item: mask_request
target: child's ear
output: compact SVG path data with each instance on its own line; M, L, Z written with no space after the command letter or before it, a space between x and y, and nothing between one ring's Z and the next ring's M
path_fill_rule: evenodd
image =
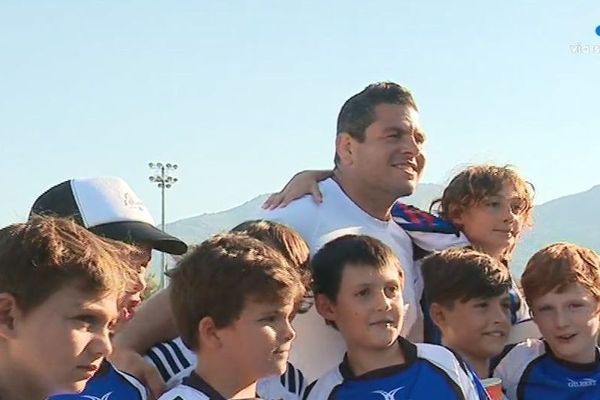
M16 337L15 322L15 318L21 314L15 299L14 296L8 293L0 293L0 337L7 339Z
M212 317L208 317L208 316L201 319L198 324L198 336L203 347L209 346L207 347L217 348L221 346L221 341L218 335L218 330L214 321Z
M464 210L462 207L455 205L449 207L449 209L446 214L448 219L456 226L460 229L462 229L464 224Z
M323 294L316 294L315 297L315 306L319 314L325 319L331 321L335 321L336 319L335 306L331 300L327 296Z
M447 319L446 315L446 311L444 307L437 303L432 303L429 307L429 311L432 322L439 328L442 329L446 325Z

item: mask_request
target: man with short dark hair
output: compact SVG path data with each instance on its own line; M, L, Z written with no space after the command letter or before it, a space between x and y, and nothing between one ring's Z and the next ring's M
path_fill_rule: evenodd
M346 101L339 114L337 124L335 166L332 177L319 183L319 188L323 196L323 202L317 206L309 196L293 201L286 208L263 211L261 217L284 223L297 230L307 242L313 254L323 245L334 238L347 234L363 234L377 238L391 247L403 268L406 284L403 296L408 309L405 317L403 335L417 341L421 338L411 338L411 329L418 317L418 295L415 291L417 275L413 268L413 250L411 240L404 230L391 219L391 207L396 199L413 194L423 168L425 160L422 150L424 134L420 125L417 106L409 90L391 81L372 84ZM339 333L326 327L322 320L313 309L306 314L298 316L293 324L298 334L289 359L312 380L335 365L343 355L346 347Z

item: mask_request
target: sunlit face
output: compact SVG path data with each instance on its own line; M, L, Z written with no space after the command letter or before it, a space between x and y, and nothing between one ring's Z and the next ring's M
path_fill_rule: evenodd
M439 326L442 333L443 343L468 359L488 360L501 352L506 344L507 337L511 326L510 319L510 301L508 293L490 298L479 298L471 299L465 302L455 301L453 307L449 308L440 306L440 311L443 315L440 320L436 322Z
M513 249L520 235L524 223L526 208L525 201L516 190L512 184L505 183L499 193L484 199L479 203L468 208L452 218L452 222L459 226L472 244L488 254L498 258L503 258Z
M366 128L364 141L360 142L353 139L351 165L354 175L361 183L375 194L383 195L393 200L413 193L425 163L425 158L422 152L424 137L419 120L419 114L415 109L409 106L394 104L380 104L375 107L375 121Z
M331 315L325 315L319 310L325 318L333 321L343 336L350 350L358 348L374 350L380 350L390 347L397 339L401 331L404 306L402 295L400 274L396 266L388 265L378 270L371 266L349 265L344 268L337 297L335 302L329 302L331 310Z
M222 342L222 348L229 352L224 356L236 367L236 375L247 378L251 381L267 376L274 375L278 376L285 372L287 365L287 361L292 341L295 336L295 332L292 328L291 321L295 307L295 302L291 301L283 304L246 301L244 308L239 318L230 325L218 330L218 335Z
M117 295L106 295L102 298L93 298L89 294L71 286L66 286L53 294L43 303L25 315L20 314L15 318L14 337L7 341L13 367L25 371L31 382L26 383L34 392L49 394L65 392L79 392L85 387L86 383L98 369L102 361L112 350L109 335L111 329L118 317L117 304Z
M132 286L126 289L126 293L121 298L121 305L122 303L120 319L122 321L126 321L132 318L135 312L135 308L142 302L142 295L147 285L146 278L147 268L151 258L151 252L152 250L150 246L141 245L137 246L140 253L135 255L135 256L130 262L131 266L136 270L135 279Z
M540 331L554 353L558 358L575 363L590 363L595 360L596 352L596 345L600 328L599 304L590 291L586 289L581 285L577 283L568 286L563 292L559 292L555 289L534 300L531 309L534 320L537 324Z

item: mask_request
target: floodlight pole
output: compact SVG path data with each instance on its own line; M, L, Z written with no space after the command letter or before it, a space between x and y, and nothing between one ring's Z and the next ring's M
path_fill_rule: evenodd
M177 164L157 162L155 163L152 162L147 165L155 171L154 175L149 176L149 180L154 183L161 189L161 230L166 233L165 216L165 209L166 205L165 198L165 190L171 187L179 180L171 176L174 170L178 168ZM165 253L161 251L161 267L160 282L159 284L160 288L164 288L166 283L165 276L167 269Z

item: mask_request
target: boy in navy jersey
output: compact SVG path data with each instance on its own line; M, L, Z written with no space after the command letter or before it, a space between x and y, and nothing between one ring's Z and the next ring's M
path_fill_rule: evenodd
M440 346L427 344L414 344L399 335L402 326L405 306L402 299L403 273L398 260L387 246L377 239L362 235L346 235L328 242L317 252L312 261L315 301L318 312L332 328L339 330L345 341L348 349L341 364L311 384L304 395L308 400L337 399L393 399L397 400L406 399L485 399L486 395L480 386L478 390L472 376L450 350Z
M171 304L177 326L185 345L194 351L200 361L193 372L178 385L161 396L160 400L191 399L219 400L233 398L255 398L257 394L256 380L273 375L280 376L286 369L289 350L295 334L291 326L291 319L305 292L305 287L302 278L296 269L291 267L280 253L258 240L241 233L215 235L195 248L181 260L171 276Z
M130 265L126 262L136 250L130 246L101 239L70 220L35 216L26 223L16 224L0 229L0 397L4 400L42 400L55 393L79 392L96 372L104 359L112 351L109 334L118 317L118 303L124 289L133 278Z
M509 291L512 283L508 268L495 258L487 254L468 248L453 248L431 255L424 259L422 266L422 273L424 285L424 298L429 307L429 314L433 322L440 329L442 344L456 352L465 360L481 379L488 378L490 373L490 359L501 353L505 346L510 327L510 304Z
M597 345L600 328L600 257L592 250L572 244L558 243L538 251L529 261L522 276L522 284L525 297L533 314L533 318L543 336L544 340L530 339L507 350L494 371L494 376L501 378L508 398L512 400L555 400L595 400L600 398L600 353Z

